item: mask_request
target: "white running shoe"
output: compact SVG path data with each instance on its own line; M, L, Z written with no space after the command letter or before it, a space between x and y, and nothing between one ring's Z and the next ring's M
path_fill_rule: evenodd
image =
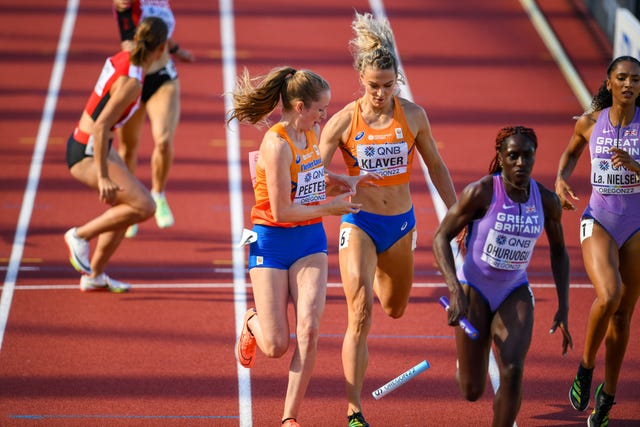
M69 250L69 261L76 270L84 274L91 274L91 269L89 257L90 249L89 242L77 236L77 228L75 227L70 229L65 233L64 238Z
M174 225L174 218L165 196L164 193L152 193L152 196L155 202L156 206L155 217L158 228L166 228L170 227Z
M131 289L131 285L121 282L111 278L104 273L94 278L87 275L82 275L80 282L80 290L84 292L95 291L108 291L116 293L120 293L127 292Z
M127 230L125 234L125 238L132 238L136 236L138 231L138 224L133 224L127 228Z

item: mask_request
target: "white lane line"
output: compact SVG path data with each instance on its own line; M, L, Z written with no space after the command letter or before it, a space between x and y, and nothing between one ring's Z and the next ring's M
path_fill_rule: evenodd
M226 136L230 206L233 269L234 273L234 304L236 337L240 335L245 311L247 306L247 298L245 278L245 247L237 247L236 243L240 241L242 231L244 227L244 212L242 198L242 163L240 159L240 140L238 123L234 120L226 127ZM233 105L231 94L234 88L236 79L236 55L233 0L219 0L222 53L224 98L225 111L230 111ZM250 371L237 363L238 392L239 396L239 426L244 427L252 427L252 407Z
M66 62L67 55L76 19L79 0L69 0L67 6L58 44L50 81L32 158L27 184L22 203L8 267L0 300L0 350L1 350L16 281L24 248L28 228L32 213L44 157L55 111Z
M199 289L228 289L233 288L237 290L239 286L235 283L153 283L135 284L131 284L133 289ZM79 290L78 283L69 284L49 285L45 284L39 285L17 285L13 287L16 290L25 291L34 290L38 291L43 290L64 290L68 289ZM447 288L443 282L424 282L422 283L413 283L412 288ZM593 289L593 284L571 284L570 289ZM542 283L540 284L531 284L530 288L543 288L554 289L556 284L550 284ZM338 282L327 283L329 288L342 288L342 284ZM245 288L250 288L251 284L244 284Z

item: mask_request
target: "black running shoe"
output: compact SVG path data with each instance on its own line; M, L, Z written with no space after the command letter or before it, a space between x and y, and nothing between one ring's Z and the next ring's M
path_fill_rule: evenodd
M361 412L356 412L349 416L348 417L348 427L369 427L369 426Z
M577 373L570 390L569 397L570 402L573 408L579 411L583 411L589 406L591 381L592 383L593 368L589 369L585 368L580 364Z
M604 427L608 426L609 418L609 413L612 407L615 403L614 400L614 396L606 393L603 390L604 382L597 387L595 394L595 406L593 412L589 417L587 423L588 427Z

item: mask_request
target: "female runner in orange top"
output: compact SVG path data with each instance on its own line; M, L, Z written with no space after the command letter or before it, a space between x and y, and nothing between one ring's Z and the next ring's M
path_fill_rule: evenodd
M239 80L234 95L234 106L229 119L252 124L265 123L268 115L281 103L283 116L266 132L259 149L254 187L256 202L251 212L251 221L258 240L250 244L249 264L255 307L246 311L242 332L236 347L237 357L242 366L249 368L254 365L257 345L266 356L276 358L283 356L289 347L290 333L287 311L289 298L293 301L296 320L296 347L290 363L289 379L281 425L289 427L300 427L296 419L315 364L319 324L325 304L328 269L326 236L322 222L322 216L359 212L360 204L349 200L361 178L351 179L334 175L324 169L317 141L320 122L325 119L331 93L328 83L320 76L308 70L296 70L290 67L280 67L259 78L260 82L255 88L247 71ZM326 200L326 195L336 195L334 199Z
M400 78L392 32L387 21L376 20L371 14L356 14L352 26L355 36L351 44L364 95L359 99L350 103L332 117L322 131L320 149L325 165L329 165L336 150L341 151L350 175L377 173L383 176L376 187L364 187L351 199L363 205L359 213L349 213L342 218L339 243L339 258L341 275L348 308L348 324L342 348L342 359L347 388L349 427L368 426L361 412L360 398L368 359L367 338L370 329L374 291L385 312L393 318L401 318L408 303L413 277L413 251L416 245L415 219L409 185L413 157L417 150L428 167L431 179L447 207L455 202L456 196L449 173L438 152L425 111L416 104L395 95Z

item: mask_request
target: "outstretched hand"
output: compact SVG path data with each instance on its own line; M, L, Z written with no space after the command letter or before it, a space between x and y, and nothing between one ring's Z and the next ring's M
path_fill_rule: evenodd
M551 328L549 333L553 335L558 328L561 330L563 337L562 350L562 354L564 357L567 353L569 348L573 350L573 343L571 335L568 328L568 323L565 316L562 316L559 310L554 317L554 321Z
M328 195L335 195L349 192L353 193L350 183L347 176L342 175L338 175L330 172L325 173L325 179L326 191Z
M355 194L358 186L378 187L378 186L374 181L382 179L382 176L376 173L368 173L355 176L344 176L345 182L349 187L350 190Z
M351 177L355 179L352 186L352 190L355 191L357 186L363 186L376 187L379 185L374 182L383 178L380 174L374 172L370 172L353 177Z
M559 198L563 209L570 210L576 210L575 206L569 199L569 197L575 200L579 200L571 188L564 179L558 178L555 184L555 191Z
M327 205L330 209L330 214L335 215L342 215L352 213L357 213L360 211L362 204L360 203L355 203L351 201L352 192L346 192L333 198Z
M332 195L348 192L355 195L358 186L370 186L374 187L378 185L374 181L382 178L378 173L370 173L356 176L340 175L326 171L325 180L327 194Z

